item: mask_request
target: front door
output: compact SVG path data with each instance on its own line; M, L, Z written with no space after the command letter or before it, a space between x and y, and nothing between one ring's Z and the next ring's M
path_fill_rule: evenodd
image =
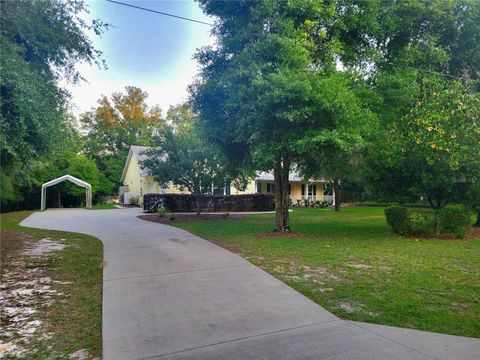
M311 201L316 201L316 184L313 184L308 186L308 199Z

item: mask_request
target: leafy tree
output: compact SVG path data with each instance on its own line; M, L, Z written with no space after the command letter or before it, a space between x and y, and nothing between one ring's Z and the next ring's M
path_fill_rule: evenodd
M92 29L99 35L105 25L98 21L88 24L81 17L82 12L86 11L85 4L81 1L51 1L2 1L0 16L0 41L2 52L0 59L0 139L1 193L0 198L3 208L22 200L24 191L35 183L34 172L43 157L63 149L66 123L70 120L64 108L69 95L57 85L61 76L76 82L81 76L75 71L75 64L80 61L91 63L96 62L100 53L94 49L84 30Z
M471 92L459 82L447 82L441 79L432 82L432 78L423 78L421 95L410 112L394 122L376 145L369 158L369 177L380 193L397 195L397 200L416 199L421 195L426 195L432 207L438 208L459 198L457 193L462 186L479 183L480 165L478 158L480 151L480 132L479 123L480 95Z
M165 126L165 122L161 115L161 109L157 106L149 108L146 102L148 94L137 87L127 86L124 93L119 92L112 94L111 99L104 96L98 101L98 106L90 111L81 115L81 123L85 132L84 141L84 150L87 155L96 161L98 167L106 176L112 190L118 185L123 167L131 145L151 145L153 137L162 133Z
M102 187L108 186L103 175L98 169L94 161L82 155L65 153L52 156L42 167L37 173L37 177L41 183L48 181L67 174L71 175L89 183L92 187L92 196L97 196L109 190ZM86 190L68 182L64 182L57 185L49 190L56 194L55 204L59 205L70 206L78 202L79 198L83 202Z
M299 167L307 178L325 178L331 181L335 196L335 211L340 211L341 201L341 185L346 181L358 177L358 168L361 156L368 143L371 134L378 131L376 116L369 109L364 107L360 92L364 87L363 81L354 78L344 71L343 73L335 73L328 77L324 77L321 81L317 105L321 110L323 121L328 124L323 127L313 128L306 131L304 139L299 142L300 156L298 162Z
M169 126L161 137L158 137L153 149L148 151L149 159L142 162L142 166L147 167L160 185L165 186L172 183L180 189L189 191L196 199L199 212L207 206L208 197L213 195L212 186L224 187L230 180L223 165L225 161L214 147L203 140L195 126L195 121L191 113L183 105L171 109L182 109L180 116L177 111L175 126Z
M205 48L197 54L197 58L203 66L202 77L192 89L194 110L199 113L201 122L209 141L219 145L232 164L247 170L273 170L275 185L275 198L276 208L275 231L290 231L288 208L288 176L293 164L298 160L297 142L313 124L318 113L317 103L320 78L312 66L314 62L310 48L315 46L314 41L307 36L314 26L308 18L319 13L316 4L304 2L280 2L274 1L252 2L221 2L204 0L199 3L206 13L217 17L217 24L214 31L218 39L218 48Z

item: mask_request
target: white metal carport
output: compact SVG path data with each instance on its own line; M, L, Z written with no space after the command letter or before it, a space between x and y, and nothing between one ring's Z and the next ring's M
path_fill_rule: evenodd
M92 205L92 189L90 184L86 182L74 177L70 175L65 175L58 178L51 180L47 182L42 185L41 196L41 210L45 210L46 204L46 189L49 187L57 184L64 181L69 181L77 185L86 189L86 207L91 209Z

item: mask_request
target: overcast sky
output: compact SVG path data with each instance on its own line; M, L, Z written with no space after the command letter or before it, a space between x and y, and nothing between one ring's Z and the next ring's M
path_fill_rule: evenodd
M109 96L112 92L121 91L128 85L136 86L148 92L149 96L147 101L149 105L160 104L164 114L170 105L174 105L187 99L187 88L197 71L197 64L192 58L197 48L213 43L209 26L186 21L115 4L100 0L87 0L90 10L89 19L99 19L113 26L100 37L90 35L95 47L103 52L103 58L108 66L107 70L85 64L79 64L77 68L87 81L75 85L67 84L66 88L72 93L72 112L77 115L94 107L101 94ZM120 0L118 1L211 23L213 20L205 16L193 0L176 0L172 1L154 0L144 1Z

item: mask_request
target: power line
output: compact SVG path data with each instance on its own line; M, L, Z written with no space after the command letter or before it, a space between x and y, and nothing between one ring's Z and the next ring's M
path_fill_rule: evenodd
M111 0L104 0L111 3L113 3L141 10L159 14L162 15L176 18L184 20L201 24L210 26L214 26L212 24L198 20L193 19L175 15L155 10L142 7L125 3L117 1Z

